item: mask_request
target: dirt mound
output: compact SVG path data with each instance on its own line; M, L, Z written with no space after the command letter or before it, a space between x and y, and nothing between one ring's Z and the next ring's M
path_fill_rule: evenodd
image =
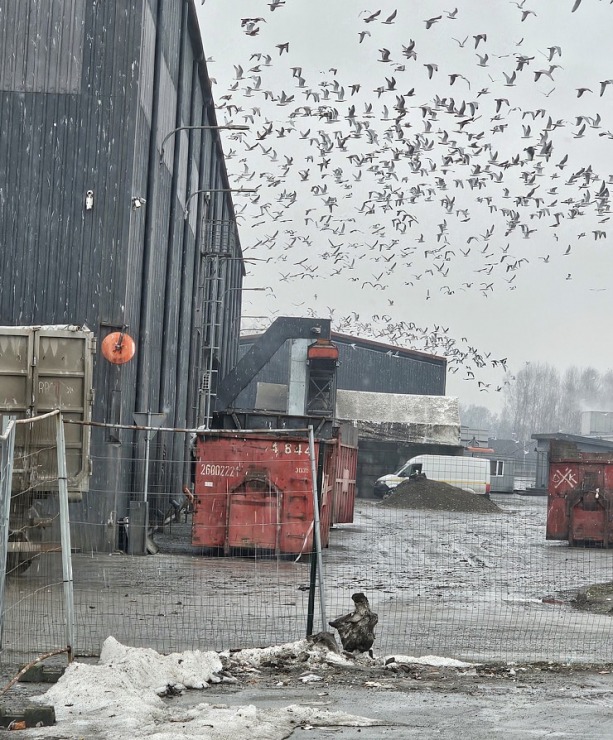
M445 483L422 478L414 480L408 479L402 482L391 495L382 501L379 505L384 507L410 509L481 513L501 512L500 508L486 496L471 493Z

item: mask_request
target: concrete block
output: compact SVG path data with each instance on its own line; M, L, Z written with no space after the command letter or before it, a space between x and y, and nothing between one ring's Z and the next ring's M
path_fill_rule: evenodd
M33 666L19 679L19 682L30 683L56 683L64 673L65 667L46 666L40 663Z
M8 728L13 723L25 723L25 728L33 728L39 726L51 726L55 724L56 720L54 707L50 705L27 704L22 706L12 707L8 707L5 705L0 705L0 727Z

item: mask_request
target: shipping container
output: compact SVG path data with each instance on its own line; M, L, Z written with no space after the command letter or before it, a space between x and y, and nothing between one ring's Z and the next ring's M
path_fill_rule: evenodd
M66 421L86 422L91 420L91 409L93 401L93 367L96 344L93 333L85 327L55 325L51 326L0 326L0 413L20 419L41 415L57 409L61 410ZM53 417L36 424L18 425L17 430L13 476L13 494L27 492L39 494L57 491L56 421ZM80 501L84 491L88 490L91 470L90 459L90 430L88 426L77 424L68 424L65 429L69 497L71 501Z
M334 477L332 515L332 524L349 523L353 522L354 509L357 492L358 432L356 428L349 425L341 425L337 433L334 457Z
M298 556L312 552L314 544L313 530L314 516L313 481L308 435L297 431L287 432L280 430L276 433L257 432L248 434L243 431L199 434L196 441L195 495L192 534L192 545L229 554L238 551L265 551L279 555ZM328 546L334 507L337 500L339 521L352 521L355 486L354 471L357 448L341 444L341 438L337 436L330 439L315 439L316 471L321 469L321 489L319 493L319 511L322 547Z
M567 540L570 545L583 544L597 544L606 547L613 545L613 451L580 451L576 443L551 441L549 454L548 504L546 538L552 540Z

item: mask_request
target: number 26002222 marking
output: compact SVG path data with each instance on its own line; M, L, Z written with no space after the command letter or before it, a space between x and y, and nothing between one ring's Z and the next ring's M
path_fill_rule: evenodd
M237 466L218 464L208 464L202 463L200 471L201 475L218 476L225 476L232 477L237 475L238 470Z

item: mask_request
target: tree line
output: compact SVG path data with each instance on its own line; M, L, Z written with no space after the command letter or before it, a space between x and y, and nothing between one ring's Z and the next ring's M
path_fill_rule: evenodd
M580 368L573 365L561 373L553 366L546 363L535 363L529 362L503 385L504 406L500 413L493 413L484 406L473 405L461 406L461 424L473 428L489 430L492 437L527 440L535 433L561 432L571 434L581 434L581 411L613 411L613 370L601 373L592 367Z

